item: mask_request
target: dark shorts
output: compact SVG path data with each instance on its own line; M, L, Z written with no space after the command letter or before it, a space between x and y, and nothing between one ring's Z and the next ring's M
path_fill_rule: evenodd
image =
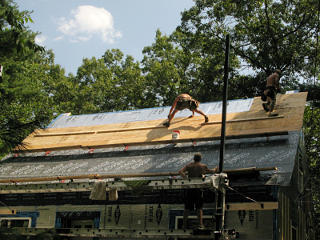
M193 111L198 108L199 103L195 100L191 99L192 100L188 99L180 99L177 103L175 109L180 110L188 109L192 111Z
M276 98L276 91L275 87L271 86L269 86L265 89L267 90L266 96L271 98L273 100L277 99Z
M185 202L184 200L185 205L185 209L192 211L195 209L202 209L203 205L203 192L199 189L186 189L185 192Z

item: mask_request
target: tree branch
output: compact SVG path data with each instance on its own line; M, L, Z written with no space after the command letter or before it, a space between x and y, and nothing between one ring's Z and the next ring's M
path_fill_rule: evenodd
M265 7L265 13L267 21L267 26L268 32L271 38L273 43L273 47L275 51L275 56L276 54L277 59L279 59L278 49L277 45L278 47L277 39L275 39L274 34L274 33L271 28L271 25L269 16L268 11L268 7L267 0L264 1Z
M305 21L306 20L306 22L312 17L310 16L306 19L305 19L306 13L304 13L303 16L303 18L297 27L291 31L290 31L279 38L279 39L284 38L296 32L304 25Z

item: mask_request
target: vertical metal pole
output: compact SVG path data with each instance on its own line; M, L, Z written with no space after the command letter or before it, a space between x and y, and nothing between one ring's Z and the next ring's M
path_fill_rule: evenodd
M224 156L225 146L225 137L226 123L227 101L228 82L229 62L230 37L227 34L226 39L225 61L224 70L224 77L223 98L222 115L221 136L220 150L219 169L219 173L222 173L223 169ZM223 229L224 221L224 213L225 195L226 191L219 191L217 195L217 202L216 207L217 205L216 214L216 231L220 231ZM220 236L220 234L215 234L215 240L219 240Z
M223 166L225 147L225 139L226 121L227 103L228 93L227 95L228 87L228 82L229 62L229 56L230 42L230 38L228 34L226 37L226 44L225 57L224 74L224 78L223 97L222 116L221 136L220 151L219 168L219 172L220 174L223 170Z

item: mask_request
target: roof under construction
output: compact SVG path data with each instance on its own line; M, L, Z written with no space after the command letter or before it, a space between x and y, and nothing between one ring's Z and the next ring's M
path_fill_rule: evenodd
M201 152L205 163L211 168L217 166L219 162L219 140L221 129L221 102L201 103L199 108L209 116L209 122L204 124L202 115L189 118L190 112L186 110L179 112L173 120L171 126L167 128L162 125L169 111L169 107L163 107L138 110L73 116L68 114L62 114L45 129L35 131L24 140L24 148L9 155L0 162L0 179L24 178L28 177L71 176L85 174L107 174L172 172L177 171L187 163L191 161L195 152ZM276 110L279 115L275 117L268 117L262 108L260 98L254 98L228 101L228 109L226 131L226 149L224 163L224 169L248 168L253 167L259 168L277 167L277 171L266 172L262 175L265 184L276 185L288 185L290 181L301 135L302 122L307 93L294 93L290 94L278 95ZM173 137L173 132L178 132L178 137Z

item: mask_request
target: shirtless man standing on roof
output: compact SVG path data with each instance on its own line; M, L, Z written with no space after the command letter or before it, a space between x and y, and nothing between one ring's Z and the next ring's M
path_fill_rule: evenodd
M169 112L168 119L168 121L162 125L169 127L171 121L177 112L186 109L190 109L188 110L192 111L192 115L189 117L193 117L194 116L194 112L196 112L200 114L205 117L205 122L208 122L208 118L206 114L205 114L200 110L198 108L200 102L194 99L189 95L184 93L177 96Z
M276 95L279 90L280 92L280 87L279 83L281 71L278 69L276 69L273 74L270 75L267 79L266 88L264 91L264 97L266 97L267 103L263 103L262 105L265 111L268 112L268 116L275 116L279 114L273 113L272 113L274 109L276 102Z

